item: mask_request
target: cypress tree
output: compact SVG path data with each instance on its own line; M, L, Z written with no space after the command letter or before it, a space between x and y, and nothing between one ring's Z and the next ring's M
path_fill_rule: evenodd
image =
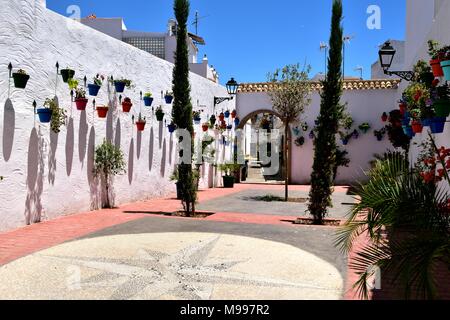
M189 58L187 22L189 17L190 5L189 0L174 0L174 10L177 23L177 46L175 54L175 66L173 72L173 86L174 102L172 112L172 117L174 122L178 129L186 129L192 136L194 131L193 124L191 96L190 95L191 89L189 81ZM197 187L195 181L195 177L192 166L192 161L189 163L181 163L178 167L178 181L181 188L182 202L187 216L191 216L195 214L195 205L197 198ZM191 138L191 154L193 154L194 145ZM182 142L181 136L179 142Z
M342 91L342 68L343 30L341 23L343 12L342 0L333 0L331 31L330 42L330 55L328 61L328 68L326 80L322 81L323 89L321 93L321 105L317 128L318 134L314 144L315 153L313 171L311 178L311 182L310 201L308 210L314 219L314 224L321 225L325 216L327 215L327 208L332 205L331 196L333 192L333 173L335 167L337 147L336 142L336 134L338 133L339 123L343 113L344 107L340 102Z

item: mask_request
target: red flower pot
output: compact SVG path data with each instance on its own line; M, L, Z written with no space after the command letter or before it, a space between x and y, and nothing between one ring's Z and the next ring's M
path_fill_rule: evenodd
M220 113L219 118L220 121L224 121L225 117L224 113L222 113L224 112Z
M203 125L202 128L203 132L207 132L209 130L209 126L207 125Z
M88 99L84 98L79 98L81 99L75 99L76 108L81 111L85 110L88 102Z
M441 61L439 59L435 59L430 61L430 64L432 68L433 73L435 77L440 77L444 76L444 74L443 69L441 65Z
M96 108L98 115L99 118L106 118L107 116L107 115L109 108L107 107L103 107L105 106L101 107L100 106Z
M399 106L400 111L403 116L405 114L407 109L407 105L404 103L400 103Z
M414 120L412 123L412 129L414 133L419 134L417 133L422 133L423 129L423 126L420 121Z
M136 122L137 130L140 131L144 131L146 123L147 122Z
M388 119L388 115L385 113L384 112L381 118L382 122L386 122Z
M237 113L234 109L231 114L231 115L233 119L236 118L237 114Z
M131 108L134 105L131 102L125 101L122 103L123 111L123 112L128 113L130 112Z

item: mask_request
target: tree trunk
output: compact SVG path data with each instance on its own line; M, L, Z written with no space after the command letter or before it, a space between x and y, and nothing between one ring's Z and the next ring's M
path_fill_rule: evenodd
M285 157L284 155L285 161L285 201L288 202L289 200L289 189L288 191L289 185L289 177L290 173L289 162L289 142L290 142L288 137L289 129L289 124L286 120L285 127L285 140L284 138L285 144L284 149Z

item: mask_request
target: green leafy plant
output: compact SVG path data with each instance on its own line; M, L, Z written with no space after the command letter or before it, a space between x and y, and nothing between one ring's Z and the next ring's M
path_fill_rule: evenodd
M103 82L105 78L103 75L101 75L97 74L93 79L93 82L95 85L102 86Z
M369 123L365 122L366 123L361 124L358 128L362 131L366 133L367 131L371 129L371 127Z
M165 96L166 97L173 97L174 96L173 92L169 91L166 91Z
M406 103L409 111L417 107L421 108L420 107L425 105L430 98L430 90L425 84L416 82L412 82L405 90L403 93L403 97Z
M164 112L162 106L158 106L155 111L155 114L158 115L164 115Z
M143 117L140 111L138 117L137 122L140 123L146 123L146 117Z
M200 111L193 111L192 115L194 119L202 117L201 116L201 115Z
M18 69L16 73L19 74L23 75L27 75L27 72L25 71L26 70L20 69L19 70Z
M233 176L235 171L240 170L241 166L240 164L232 163L225 163L219 165L219 169L225 176L229 177Z
M70 90L75 90L78 86L79 85L79 81L73 78L69 78L71 79L68 79L68 85Z
M44 103L44 107L50 109L52 112L52 114L50 126L52 131L57 134L60 132L60 126L65 125L66 119L66 111L62 108L60 108L55 97L54 99L47 98Z
M150 92L146 92L144 95L144 97L151 98L152 97L152 93Z
M75 99L85 99L86 97L86 90L82 87L77 87L75 90Z
M133 88L132 80L127 79L123 78L118 79L114 80L115 83L124 83L126 88L129 89Z
M125 164L123 152L116 146L105 139L101 145L96 148L95 152L94 165L94 169L93 173L98 177L104 178L106 199L104 203L103 208L112 208L113 204L110 199L111 184L114 177L117 175L125 173Z

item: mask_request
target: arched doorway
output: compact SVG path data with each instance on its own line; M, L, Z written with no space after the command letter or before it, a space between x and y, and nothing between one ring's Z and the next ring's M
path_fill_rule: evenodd
M251 183L261 183L284 184L287 170L285 165L291 166L291 148L288 146L288 162L286 165L285 156L285 143L284 124L282 116L278 113L272 110L266 109L261 109L252 112L243 117L237 129L242 129L244 133L244 144L243 148L245 157L248 162L248 177L246 182ZM280 169L277 174L265 174L265 170L269 165L264 166L260 160L258 134L260 129L265 129L269 131L278 129L282 138L279 146L272 146L271 142L267 146L267 153L276 152L279 156ZM289 129L287 139L291 142L291 132Z

